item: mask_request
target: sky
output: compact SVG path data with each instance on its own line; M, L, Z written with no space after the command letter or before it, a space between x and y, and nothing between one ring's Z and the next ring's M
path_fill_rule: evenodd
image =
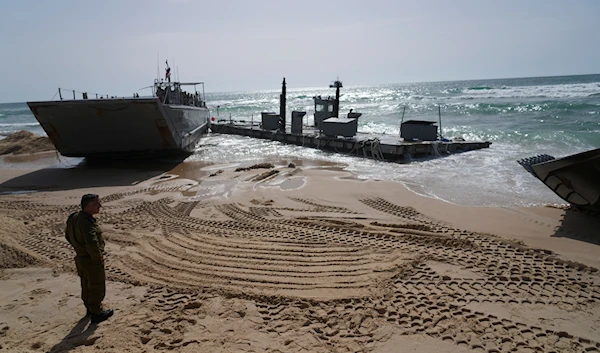
M388 0L221 0L217 1L171 0L106 0L98 1L76 0L0 0L0 74L6 84L0 97L0 103L51 100L59 88L122 96L150 94L149 90L138 90L152 84L158 73L164 78L165 59L169 61L174 76L183 82L203 81L207 92L279 89L282 78L286 77L288 88L325 87L338 78L348 86L437 81L586 74L600 73L600 0L594 0Z

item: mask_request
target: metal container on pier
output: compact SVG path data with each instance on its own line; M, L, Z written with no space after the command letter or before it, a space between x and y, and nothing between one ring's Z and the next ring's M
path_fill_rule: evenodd
M303 117L306 115L306 112L300 111L292 111L291 132L293 134L302 134Z

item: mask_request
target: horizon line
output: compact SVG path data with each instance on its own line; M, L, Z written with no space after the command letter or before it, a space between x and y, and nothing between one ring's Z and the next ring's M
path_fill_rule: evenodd
M484 78L471 79L449 80L414 81L392 83L370 84L363 84L351 85L347 87L367 87L391 85L417 84L422 83L435 83L456 82L479 81L489 80L490 81L497 80L520 79L550 78L555 77L585 76L600 75L600 73L590 73L586 74L568 74L552 75L532 76L510 77ZM207 91L206 94L232 93L251 92L261 92L278 91L278 88L271 88L267 89L234 90L212 91ZM319 89L321 86L306 86L304 87L289 87L287 88L293 90L304 89ZM13 104L26 103L32 100L26 100L28 101L16 102L0 102L0 104ZM323 87L324 89L328 87Z

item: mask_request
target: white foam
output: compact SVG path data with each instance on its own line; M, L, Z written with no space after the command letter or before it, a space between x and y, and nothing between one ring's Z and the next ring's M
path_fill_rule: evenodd
M39 123L35 122L37 123L0 123L0 127L14 127L12 126L19 127L28 127L40 126Z
M455 97L455 99L472 99L477 98L481 99L506 98L573 98L588 97L592 95L600 93L600 82L592 83L570 84L530 86L518 86L497 88L477 90L467 88L462 91L463 96Z

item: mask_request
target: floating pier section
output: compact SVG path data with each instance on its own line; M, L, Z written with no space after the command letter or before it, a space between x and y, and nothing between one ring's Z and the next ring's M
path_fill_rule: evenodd
M366 134L358 132L358 119L362 114L351 110L345 118L340 118L340 90L342 83L339 79L328 87L336 89L335 97L313 97L315 103L314 126L306 126L302 120L307 112L291 111L291 125L286 123L286 82L284 77L282 84L282 92L280 96L280 109L279 116L272 112L263 112L260 123L256 125L253 120L249 121L219 120L211 124L211 131L216 133L231 134L269 140L306 147L326 150L343 154L360 156L385 161L409 161L414 158L439 157L453 153L470 151L489 147L492 142L471 142L442 139L435 122L415 120L403 122L404 116L403 111L401 123L400 136ZM438 121L441 131L441 110Z
M361 138L360 135L350 138L329 137L313 133L294 134L277 130L266 130L250 125L244 125L237 123L212 123L211 132L237 135L269 140L306 147L320 149L338 153L358 156L393 162L400 161L409 161L413 158L440 157L456 153L488 148L492 142L478 142L456 141L447 142L437 141L405 142L393 142L400 137L367 135L370 137Z

